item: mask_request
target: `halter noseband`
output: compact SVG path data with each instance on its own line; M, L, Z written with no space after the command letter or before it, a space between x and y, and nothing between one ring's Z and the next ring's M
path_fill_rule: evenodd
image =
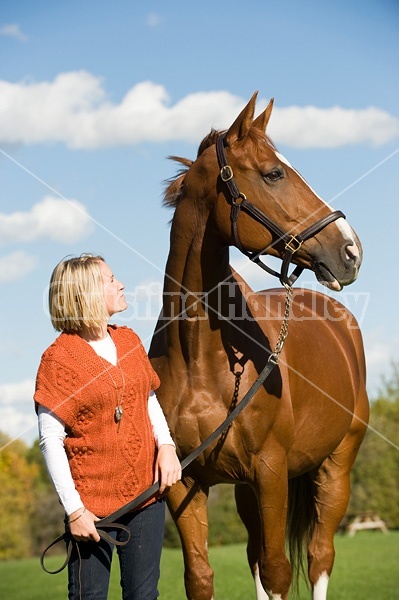
M297 235L290 235L246 198L245 194L240 192L236 183L232 169L227 160L224 144L225 134L220 134L216 141L216 148L220 171L220 177L227 187L231 196L231 213L232 231L235 244L241 252L270 274L279 278L280 282L284 285L292 286L304 269L297 265L290 276L288 276L288 269L294 253L299 249L304 242L318 233L329 224L341 217L346 218L342 212L337 210L324 217ZM244 249L240 241L237 226L238 217L242 209L270 231L278 236L278 241L285 242L285 248L282 257L281 273L276 272L261 261L259 254Z

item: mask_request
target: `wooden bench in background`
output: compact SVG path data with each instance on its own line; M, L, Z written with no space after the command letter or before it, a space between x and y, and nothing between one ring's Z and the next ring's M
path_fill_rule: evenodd
M373 512L365 512L351 517L348 522L345 529L351 538L354 536L356 532L364 530L378 529L384 533L388 533L388 529L385 522L379 517L377 513Z

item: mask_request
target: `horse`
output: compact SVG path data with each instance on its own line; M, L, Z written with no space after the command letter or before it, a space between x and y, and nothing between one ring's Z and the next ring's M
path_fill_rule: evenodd
M149 349L150 360L162 383L156 393L165 414L181 460L188 455L216 429L255 380L281 337L287 294L291 293L288 324L289 332L275 366L248 405L218 438L183 471L182 480L171 487L167 497L168 508L179 531L184 559L184 582L188 600L210 600L214 598L213 572L208 559L208 525L206 504L210 487L222 483L234 484L237 511L248 532L247 559L254 579L256 599L286 600L307 546L308 575L313 600L325 600L334 560L334 534L346 511L350 492L350 471L366 431L368 419L364 353L358 324L348 310L329 295L292 286L295 277L288 275L288 268L310 269L327 288L338 291L356 280L362 260L362 247L357 236L340 211L333 211L279 152L266 132L274 101L255 119L256 92L227 131L212 131L200 144L196 161L171 156L180 163L180 172L167 182L164 203L174 209L164 281L163 305ZM234 245L256 262L265 254L282 259L284 267L279 276L282 286L256 293L229 265L229 247Z

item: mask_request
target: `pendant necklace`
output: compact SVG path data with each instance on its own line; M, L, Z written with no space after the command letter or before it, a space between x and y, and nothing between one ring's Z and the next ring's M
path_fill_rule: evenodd
M122 390L119 400L117 397L117 405L114 412L114 420L118 426L117 431L119 432L123 415L123 411L122 404L125 387L125 380L123 372L118 362L117 364L121 375L122 381ZM115 388L116 392L118 391L118 387L107 366L103 358L100 356L103 363L104 367L108 374Z

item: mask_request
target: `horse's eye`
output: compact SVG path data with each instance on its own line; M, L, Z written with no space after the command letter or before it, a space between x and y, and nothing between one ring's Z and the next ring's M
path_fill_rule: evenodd
M264 179L270 182L274 182L282 178L283 178L283 174L281 170L279 169L274 169L274 170L270 172L263 175Z

